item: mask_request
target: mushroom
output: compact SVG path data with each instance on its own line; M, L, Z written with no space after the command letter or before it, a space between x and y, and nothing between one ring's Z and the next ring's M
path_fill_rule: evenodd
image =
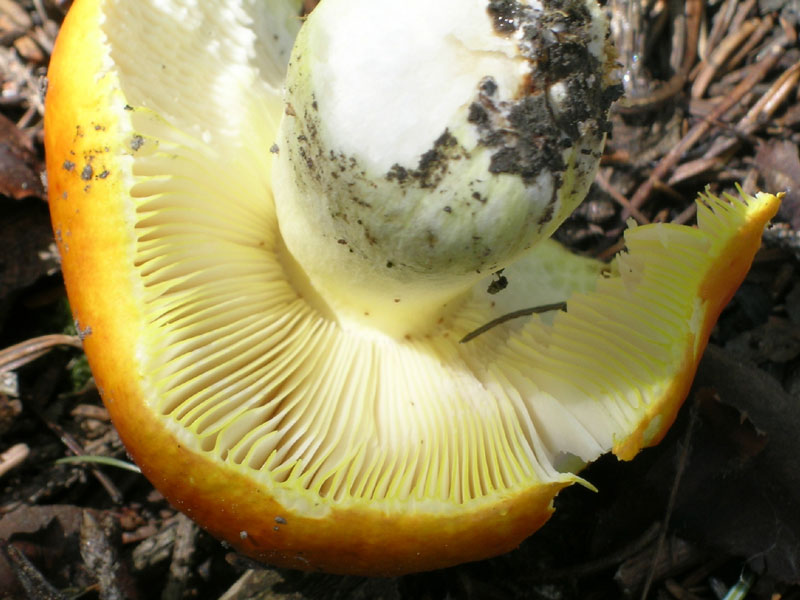
M166 498L212 533L252 557L277 565L342 573L390 575L437 568L508 552L549 519L557 492L580 479L578 470L607 451L625 460L663 437L685 397L713 324L745 275L780 199L770 194L699 197L697 228L665 224L631 227L625 234L627 249L608 264L574 255L547 238L585 194L598 162L615 88L603 14L592 0L548 2L322 0L297 37L283 94L289 55L300 25L297 1L76 0L62 27L50 65L45 122L49 200L69 298L100 393L131 456ZM463 344L463 336L509 311L565 301L568 309L503 322ZM500 268L509 285L490 285Z

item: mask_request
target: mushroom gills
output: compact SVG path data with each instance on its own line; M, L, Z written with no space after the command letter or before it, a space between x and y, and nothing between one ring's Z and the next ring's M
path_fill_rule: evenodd
M141 354L150 401L183 443L243 471L259 472L279 486L306 491L333 502L416 500L458 504L546 481L575 481L573 473L558 471L586 464L625 439L640 426L641 417L670 394L675 373L697 358L686 353L686 339L700 339L704 302L697 297L709 265L713 265L733 227L768 200L707 200L699 205L709 225L700 230L663 226L634 228L627 233L628 254L621 254L610 271L607 265L570 255L553 242L544 243L508 269L512 291L488 297L483 279L426 331L400 339L374 331L342 330L314 297L288 274L272 201L264 149L271 145L277 123L268 118L277 91L259 78L273 59L247 30L228 29L232 24L214 20L213 51L239 61L237 68L220 69L208 82L197 82L191 65L209 58L195 48L180 46L187 62L185 77L144 73L125 62L140 44L125 14L111 12L104 26L130 117L131 134L145 139L150 152L132 152L134 180L131 196L137 237L134 248L146 315ZM516 308L567 299L569 311L500 326L466 345L457 344L462 335L516 304ZM176 95L192 99L201 88L214 91L212 105L176 116L169 107ZM243 108L239 119L219 118L230 93ZM110 3L117 10L145 10L144 3ZM148 25L171 28L179 23L161 18ZM258 11L231 20L257 21Z

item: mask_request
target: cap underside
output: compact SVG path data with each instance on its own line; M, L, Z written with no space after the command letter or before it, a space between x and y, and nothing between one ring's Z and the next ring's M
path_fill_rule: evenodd
M245 478L287 512L314 520L308 530L287 542L272 522L262 523L265 542L253 553L289 565L288 552L319 546L318 564L339 572L408 572L507 550L547 519L549 498L586 463L611 450L624 459L661 438L685 396L714 321L743 278L779 200L768 194L740 198L704 196L698 202L698 229L662 224L627 230L627 251L608 265L572 254L550 241L504 271L510 285L498 294L487 294L490 276L465 297L455 298L426 330L396 337L363 327L342 328L282 244L272 200L269 153L281 114L280 81L296 29L299 2L98 0L103 43L76 28L70 47L103 65L81 96L60 91L56 70L48 102L85 103L97 111L78 126L50 127L48 157L54 220L72 306L90 335L86 349L99 384L109 386L104 397L134 455L150 459L145 472L158 484L158 451L225 466L237 475L228 505L251 503L246 515L259 514L264 497L249 501L237 497ZM202 506L206 497L225 495L229 481L217 474L203 478L187 474L185 481L169 485L171 500L206 515L204 525L237 543L226 524L250 528L234 511ZM423 519L398 549L385 548L379 534L414 510L447 523L433 534ZM507 321L462 344L463 336L506 312L566 300L568 310ZM154 444L136 437L142 407L151 411L180 444ZM349 537L319 519L336 506L351 519L377 515ZM493 507L494 540L483 548L450 542L469 539ZM73 150L96 168L89 180L60 168ZM103 231L111 223L125 223L123 234ZM385 558L376 558L369 543L380 544ZM508 507L521 497L531 508ZM119 318L113 304L122 304L127 319ZM90 214L103 216L100 223L83 221ZM137 373L118 373L121 364Z
M281 242L271 198L269 152L280 112L274 49L257 41L250 22L268 32L276 25L248 4L221 14L206 4L194 9L191 20L182 11L158 11L159 2L108 2L103 28L127 106L116 107L120 120L129 119L134 181L128 200L133 220L132 264L140 279L144 321L137 349L147 402L186 445L272 487L312 495L333 503L376 502L392 506L407 498L452 510L461 504L545 482L575 479L571 472L643 430L639 444L652 443L668 423L681 397L673 397L676 377L688 380L708 335L709 301L700 294L710 270L719 268L722 252L742 228L760 229L773 197L700 201L701 229L662 225L628 230L628 251L611 267L569 255L548 242L508 272L512 291L488 296L485 282L468 298L456 300L426 333L396 338L365 330L342 330L297 274ZM567 299L568 312L499 325L468 343L458 343L465 334L506 311ZM139 69L145 38L172 40L170 64L158 69ZM292 40L282 25L278 29L285 40Z

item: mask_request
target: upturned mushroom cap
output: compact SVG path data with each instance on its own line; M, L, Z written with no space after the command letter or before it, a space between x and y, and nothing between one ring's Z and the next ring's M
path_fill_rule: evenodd
M505 269L510 287L491 296L486 278L437 309L435 321L417 323L413 330L344 326L309 272L286 248L274 204L271 154L284 106L280 89L298 24L299 2L76 0L62 28L50 66L45 125L50 204L69 297L97 384L124 443L144 473L169 500L212 533L251 556L278 565L343 573L396 574L436 568L507 552L547 521L557 491L579 480L576 471L608 450L627 460L663 436L684 399L715 320L743 278L780 200L770 195L698 199L698 228L662 224L631 228L626 234L627 249L610 266L572 255L552 242L543 242ZM564 300L569 311L506 322L462 345L462 336L507 311Z

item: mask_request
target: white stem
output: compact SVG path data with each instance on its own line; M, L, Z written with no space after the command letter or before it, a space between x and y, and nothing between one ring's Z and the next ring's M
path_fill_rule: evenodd
M277 211L284 242L318 293L342 321L363 323L395 336L432 325L447 304L491 272L503 268L553 231L584 197L596 169L603 144L608 107L615 96L609 74L612 62L606 43L606 20L594 0L569 0L534 2L471 0L323 0L300 31L290 63L284 115L277 144L274 184Z

